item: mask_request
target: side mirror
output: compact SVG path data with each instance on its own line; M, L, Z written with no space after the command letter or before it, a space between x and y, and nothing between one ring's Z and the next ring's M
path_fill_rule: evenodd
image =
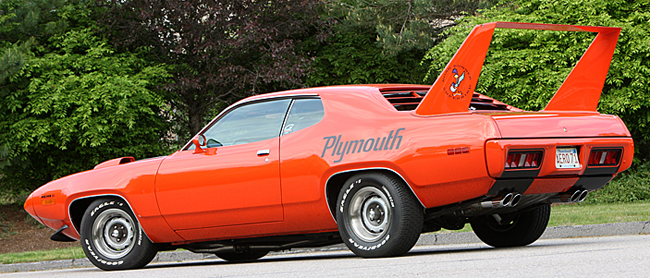
M206 146L206 139L204 135L198 135L194 137L192 141L195 146L194 154L195 153L201 153L205 152L205 150L201 148L205 146Z

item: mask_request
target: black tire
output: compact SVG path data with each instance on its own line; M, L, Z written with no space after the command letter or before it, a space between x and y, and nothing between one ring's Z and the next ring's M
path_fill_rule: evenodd
M397 256L405 254L414 246L422 230L424 210L406 184L399 178L379 172L369 172L355 175L348 179L339 193L336 209L336 217L341 238L351 251L359 256L368 258L373 257L380 257Z
M493 215L482 216L475 219L470 222L473 230L477 237L487 244L494 247L508 247L525 246L531 244L541 237L547 227L550 216L550 204L545 204L532 209L518 213L514 213L506 215L501 215L502 219L500 225Z
M232 262L239 262L254 261L258 259L263 257L269 253L269 251L263 250L248 250L243 252L227 252L215 253L216 256L224 260Z
M92 264L103 270L118 270L142 268L153 259L157 252L156 246L152 243L143 231L131 210L125 202L118 198L103 198L94 201L87 209L82 219L80 228L81 244L84 252Z

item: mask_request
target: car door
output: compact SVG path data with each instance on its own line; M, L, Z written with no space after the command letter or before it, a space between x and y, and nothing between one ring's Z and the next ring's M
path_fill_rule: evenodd
M283 221L283 215L279 171L279 135L291 99L282 99L241 105L230 110L213 123L203 134L206 138L207 144L203 152L195 152L192 147L171 156L161 163L156 179L156 196L161 213L173 230L182 230L235 225Z

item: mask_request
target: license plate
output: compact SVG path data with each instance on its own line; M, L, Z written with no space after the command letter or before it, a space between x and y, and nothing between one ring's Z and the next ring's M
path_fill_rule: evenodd
M573 169L581 167L578 156L576 148L556 148L556 156L555 165L557 169Z

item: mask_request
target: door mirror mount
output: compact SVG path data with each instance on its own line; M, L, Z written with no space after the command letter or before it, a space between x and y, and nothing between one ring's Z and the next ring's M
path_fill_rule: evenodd
M195 146L194 154L199 153L203 153L206 151L201 147L205 147L206 145L206 138L204 135L200 134L200 135L195 136L192 141Z

